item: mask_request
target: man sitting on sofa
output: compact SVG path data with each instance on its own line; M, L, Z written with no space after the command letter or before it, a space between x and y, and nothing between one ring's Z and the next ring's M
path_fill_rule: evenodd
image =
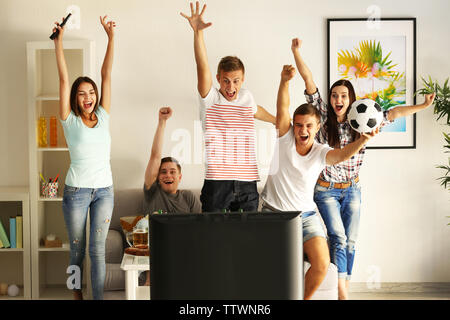
M147 213L152 213L160 210L164 213L200 213L202 207L199 199L189 190L177 190L182 177L180 164L175 158L169 157L161 158L164 135L164 130L166 125L166 121L172 116L173 112L170 107L162 107L159 111L159 119L157 128L154 137L151 151L151 155L145 172L144 181L144 208ZM149 273L147 270L145 285L150 285Z
M172 116L173 112L170 107L162 107L159 111L159 119L157 128L155 133L149 161L145 172L144 193L145 204L144 208L148 214L161 210L165 213L201 213L201 204L199 199L189 190L177 190L182 177L181 171L181 167L177 160L171 157L166 157L161 159L162 148L166 121Z

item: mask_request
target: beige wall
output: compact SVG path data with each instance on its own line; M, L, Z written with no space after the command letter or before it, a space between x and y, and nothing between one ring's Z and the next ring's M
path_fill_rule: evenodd
M47 40L54 21L64 15L67 7L73 3L81 8L81 29L66 31L66 39L90 39L96 42L97 82L106 46L106 37L98 21L98 15L107 14L117 22L111 119L112 150L111 161L116 189L141 187L155 128L157 111L160 106L171 105L175 112L166 129L166 154L180 146L179 134L189 133L192 149L191 164L183 164L183 188L202 188L203 166L198 159L200 142L195 142L198 114L192 30L178 12L189 12L188 1L175 0L165 1L105 1L0 0L0 186L28 185L28 135L26 105L26 42ZM449 1L350 1L246 0L211 0L204 18L214 24L205 33L210 65L213 73L221 56L231 54L240 56L246 66L245 86L252 91L258 103L274 113L281 65L294 63L290 49L290 39L297 36L304 40L303 54L321 91L326 92L326 17L368 17L367 8L371 5L380 6L382 17L417 17L417 76L429 75L441 81L449 77L450 63L448 59L450 23L447 16L450 8ZM353 280L360 282L370 281L378 269L381 282L450 282L450 229L446 215L450 215L449 192L440 187L436 179L442 173L434 166L448 162L443 152L443 122L437 123L431 108L417 114L417 148L412 150L368 150L362 170L363 205ZM271 136L273 132L271 125L258 123L259 150L258 157L262 173L267 168L272 148ZM291 83L291 100L295 105L303 101L304 84L298 77ZM263 173L259 187L263 187L266 177Z

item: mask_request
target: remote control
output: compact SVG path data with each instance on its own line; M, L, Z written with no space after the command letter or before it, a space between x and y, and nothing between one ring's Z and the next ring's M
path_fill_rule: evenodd
M60 25L60 27L63 27L71 15L71 13L70 13L66 16L68 17L65 17L63 21ZM58 28L50 37L51 40L53 40L58 36L59 32Z

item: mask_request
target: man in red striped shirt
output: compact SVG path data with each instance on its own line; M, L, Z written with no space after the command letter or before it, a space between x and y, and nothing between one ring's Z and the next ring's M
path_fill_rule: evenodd
M200 96L200 116L202 121L205 139L206 165L205 181L201 192L202 212L215 212L224 210L237 211L241 209L245 211L257 211L260 196L257 191L257 183L259 179L255 148L255 133L254 118L275 124L275 117L256 104L252 94L246 89L242 87L245 72L244 65L238 57L227 56L220 60L216 77L221 89L217 89L212 86L212 75L209 67L203 35L203 30L212 24L203 22L203 15L207 5L203 6L201 13L199 13L199 4L197 0L195 11L191 2L191 17L181 13L189 22L194 32L194 50L197 69L198 84L197 88Z

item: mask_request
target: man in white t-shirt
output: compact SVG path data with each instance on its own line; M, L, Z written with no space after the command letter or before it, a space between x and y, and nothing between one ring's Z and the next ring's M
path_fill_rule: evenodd
M256 143L254 118L275 124L275 117L267 112L263 107L257 105L250 91L241 87L244 80L244 65L239 58L232 56L223 57L219 63L216 77L221 89L212 88L212 77L209 67L203 35L203 29L209 27L212 23L204 23L202 16L207 5L203 6L201 13L199 13L199 3L196 1L196 10L191 2L191 17L181 13L189 22L194 32L194 49L197 72L198 84L197 88L200 96L200 117L202 121L205 139L206 165L205 179L200 198L203 212L215 212L224 210L235 211L257 211L260 196L257 191L257 182L259 178L255 149Z
M323 280L327 272L330 260L325 234L319 218L315 210L316 206L313 199L315 185L320 172L328 165L333 165L348 159L358 152L371 137L378 133L378 129L370 134L361 134L360 138L341 149L334 149L315 141L315 137L320 128L320 115L317 109L309 104L303 104L296 109L293 115L293 127L291 124L289 112L289 82L295 74L295 68L289 65L283 67L277 101L277 107L276 126L278 130L278 139L266 184L261 195L263 202L263 211L301 211L303 227L303 247L311 266L305 276L305 282L304 299L310 299L313 294Z

